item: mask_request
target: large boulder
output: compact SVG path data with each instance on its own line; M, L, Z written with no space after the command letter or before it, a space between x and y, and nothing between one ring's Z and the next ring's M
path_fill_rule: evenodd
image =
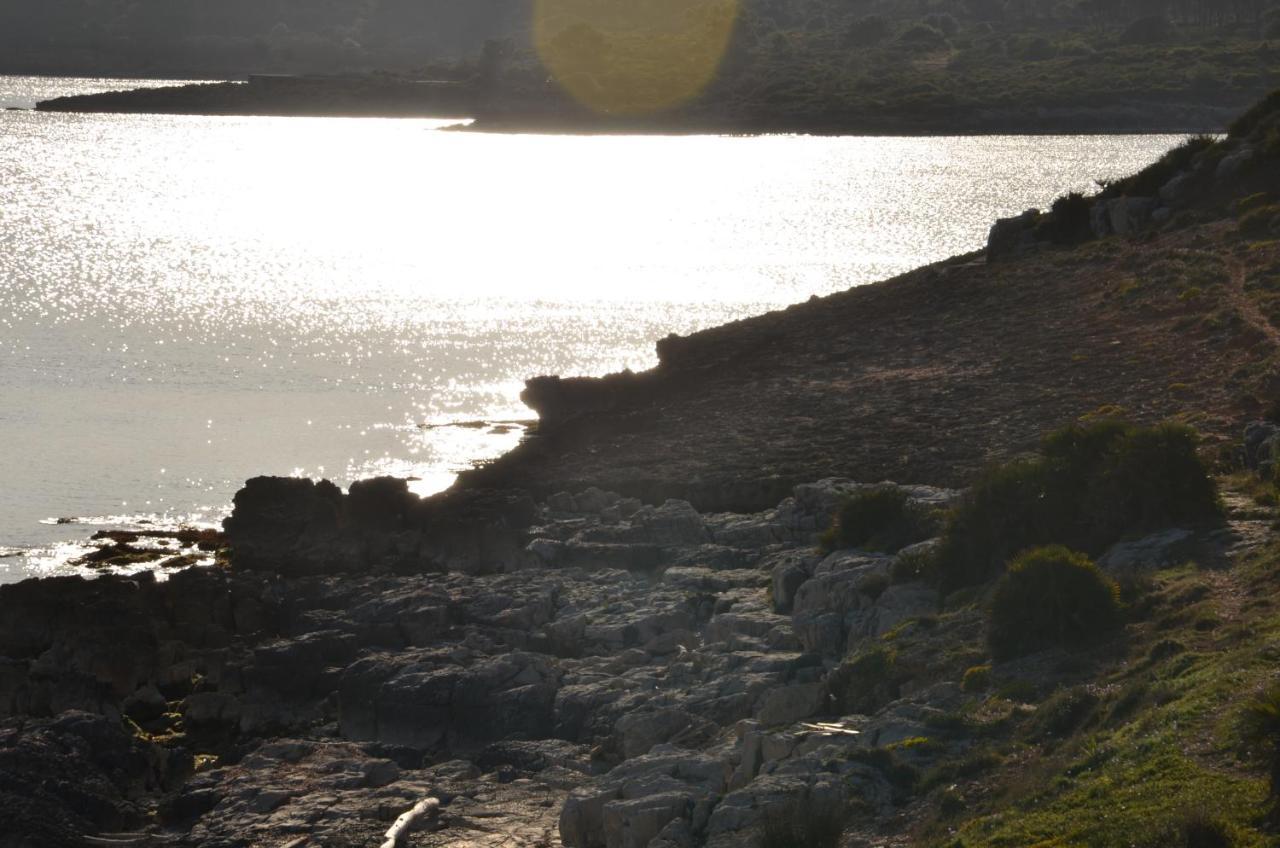
M1254 421L1245 426L1243 445L1244 459L1246 467L1266 477L1273 472L1275 463L1280 456L1280 425L1267 421Z
M1254 160L1257 154L1253 147L1244 146L1222 158L1217 165L1214 176L1217 181L1222 182L1232 180L1247 169Z
M404 480L386 477L354 482L348 495L327 481L262 476L249 480L235 496L232 515L224 520L224 532L239 571L269 571L286 577L375 570L405 573L447 571L481 574L516 570L537 560L526 550L525 530L538 516L537 506L525 493L468 490L424 500L410 493Z
M1180 528L1169 528L1135 540L1123 541L1114 545L1102 554L1097 561L1099 567L1113 575L1156 569L1170 566L1186 560L1192 553L1194 535L1191 530Z
M309 479L263 476L248 480L234 497L232 514L223 522L224 533L234 552L237 567L246 570L265 570L283 574L344 570L348 566L336 544L337 535L344 522L342 491L328 480L316 482Z
M614 726L614 746L623 759L629 759L647 754L656 745L669 742L680 745L702 742L714 736L718 728L714 724L683 710L675 709L658 709L652 711L629 713L621 717Z
M716 802L726 789L731 772L731 763L713 756L686 752L671 745L658 745L648 754L624 762L592 785L573 791L561 811L560 834L563 843L571 848L643 848L675 821L684 821L694 832L704 829Z
M1119 235L1129 235L1139 230L1148 224L1154 211L1158 205L1158 201L1148 197L1122 197L1107 201L1107 213L1110 232Z
M619 799L606 803L602 808L603 831L606 848L645 848L673 820L691 817L696 801L695 795L691 792L669 791L628 799Z
M1035 225L1040 221L1041 213L1036 209L1030 209L1017 216L999 219L992 225L988 236L986 254L987 262L995 262L1002 258L1023 253L1034 248L1037 244L1034 232Z
M452 662L447 655L434 654L400 657L380 655L360 659L343 672L339 687L339 728L347 739L376 741L426 750L447 746L452 750L467 750L505 739L540 739L552 736L558 673L545 656L520 652L513 652L464 666Z
M758 721L765 726L788 725L815 715L823 711L827 703L827 691L824 683L814 682L775 688L766 693L757 714Z
M865 612L874 606L877 592L887 581L887 574L892 562L892 557L849 551L834 553L815 567L814 576L800 585L794 596L792 621L796 634L805 650L827 655L839 655L843 652L851 628L865 616Z

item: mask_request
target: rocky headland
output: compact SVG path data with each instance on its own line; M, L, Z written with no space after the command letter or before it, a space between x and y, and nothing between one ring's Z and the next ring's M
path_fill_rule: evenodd
M200 83L60 97L38 103L36 111L65 112L306 117L465 117L474 111L477 97L473 85L452 81L427 81L375 74L347 77L279 75L256 75L243 82Z
M171 573L30 581L0 588L0 845L545 846L641 848L747 845L1261 845L1271 838L1263 744L1236 720L1274 677L1280 622L1275 472L1280 424L1247 422L1276 415L1280 305L1279 115L1269 102L1240 121L1226 141L1196 141L1127 182L995 225L987 251L736 324L661 342L656 370L597 379L535 378L525 393L541 424L519 448L426 501L389 477L351 485L261 477L242 488L221 534L173 541L216 556L218 563ZM994 639L993 612L1008 584L1004 560L972 552L1027 544L1068 543L1093 559L1066 563L1110 599L1095 631L1014 650ZM1201 444L1184 428L1116 429L1108 419L1194 424ZM1076 420L1084 423L1041 444L1042 434ZM104 537L104 551L138 541Z

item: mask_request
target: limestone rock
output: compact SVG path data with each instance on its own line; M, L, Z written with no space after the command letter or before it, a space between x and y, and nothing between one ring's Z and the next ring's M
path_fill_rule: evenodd
M614 740L616 748L625 760L647 754L655 745L671 742L678 744L705 741L714 735L718 728L710 722L682 710L674 709L660 709L648 712L630 713L621 717L614 727Z
M1185 559L1189 553L1194 534L1189 529L1171 528L1151 534L1140 539L1117 543L1101 555L1097 561L1099 567L1112 574L1143 570L1152 570L1173 565Z
M1253 148L1245 146L1220 159L1215 171L1215 179L1220 182L1231 180L1245 170L1254 160L1256 153Z
M1265 476L1274 469L1275 463L1280 454L1280 425L1265 421L1254 421L1247 425L1244 432L1243 448L1245 465Z
M827 692L824 684L815 682L773 689L766 694L757 715L758 720L766 727L789 724L815 715L822 712L827 700Z
M625 800L616 800L606 803L603 808L603 828L606 848L644 848L673 820L691 815L694 799L692 793L666 792Z
M1157 204L1154 199L1143 197L1122 197L1107 201L1106 209L1111 232L1123 236L1136 232L1147 224Z

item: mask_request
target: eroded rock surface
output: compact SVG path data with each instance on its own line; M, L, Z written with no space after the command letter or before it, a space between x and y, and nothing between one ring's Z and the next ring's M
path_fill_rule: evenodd
M345 495L323 484L262 480L243 491L227 527L235 568L193 568L160 583L148 576L33 581L0 588L0 770L9 782L42 757L67 778L2 791L11 822L46 821L31 830L33 845L71 844L83 835L190 845L374 845L398 816L429 796L442 805L408 840L413 845L565 845L594 848L701 845L753 839L765 809L791 796L858 801L873 819L894 809L893 782L857 753L917 731L928 704L901 708L882 721L842 713L844 694L831 688L844 655L891 629L935 612L939 599L921 584L890 585L893 557L858 551L818 552L815 542L837 505L858 484L834 479L800 487L774 509L754 514L701 514L683 500L647 505L596 489L558 494L539 504L510 497L485 504L475 525L405 498L401 485L376 480ZM911 498L934 505L950 502L952 492L910 486Z

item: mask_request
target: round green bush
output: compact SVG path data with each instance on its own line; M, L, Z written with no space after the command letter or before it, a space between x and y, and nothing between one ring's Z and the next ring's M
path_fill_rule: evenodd
M993 655L1002 660L1053 647L1073 648L1089 644L1115 630L1121 622L1118 591L1114 583L1104 576L1088 557L1057 545L1030 550L1017 557L997 585L990 610L988 639Z

